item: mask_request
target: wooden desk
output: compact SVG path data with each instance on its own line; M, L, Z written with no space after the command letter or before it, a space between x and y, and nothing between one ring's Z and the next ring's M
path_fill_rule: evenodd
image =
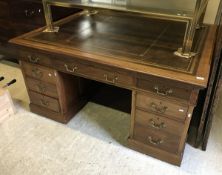
M206 27L199 31L196 36L194 48L199 54L191 58L184 58L176 56L173 53L180 45L183 38L181 33L184 29L181 23L174 23L160 20L158 21L142 17L132 16L128 14L102 11L96 15L90 16L86 15L82 12L62 20L57 23L60 27L59 33L44 33L42 28L11 40L11 42L18 46L20 50L18 59L21 60L21 65L31 101L30 108L34 112L61 122L66 123L86 102L84 97L85 91L87 85L81 77L128 89L132 91L131 127L129 134L129 146L134 149L150 155L173 164L180 165L182 158L188 130L193 110L196 105L197 98L199 90L206 87L208 80L215 33L215 27Z

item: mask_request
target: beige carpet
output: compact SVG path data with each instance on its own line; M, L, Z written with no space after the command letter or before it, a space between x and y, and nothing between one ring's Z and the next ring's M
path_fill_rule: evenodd
M142 154L127 148L126 139L128 136L129 118L128 114L92 103L88 103L66 126L40 116L31 113L26 109L21 101L15 100L17 114L11 117L0 125L0 175L158 175L162 174L167 175L185 175L189 174L204 175L222 175L222 139L221 134L222 118L219 112L214 121L209 143L208 148L206 152L196 149L186 145L183 161L181 167L177 167ZM15 85L18 97L16 100L20 98L23 91L18 89L24 89L23 82L19 82ZM0 73L4 70L5 76L7 73L8 67L0 64ZM18 68L10 68L11 72L15 71L16 76L21 75ZM28 100L26 94L23 99ZM11 73L6 76L13 76Z

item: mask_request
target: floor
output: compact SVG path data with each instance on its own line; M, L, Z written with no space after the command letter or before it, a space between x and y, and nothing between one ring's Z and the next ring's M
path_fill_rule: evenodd
M155 175L159 174L170 175L210 175L222 175L222 139L221 135L222 129L222 109L220 108L222 102L220 100L213 125L208 147L206 152L194 148L187 144L185 150L183 161L181 167L174 166L137 152L127 148L126 138L128 137L129 119L130 115L116 110L92 103L88 103L66 126L29 112L27 105L29 101L19 67L0 62L0 76L3 75L9 80L13 78L17 78L17 83L9 88L18 112L0 124L0 175L96 175ZM0 81L0 88L4 83Z

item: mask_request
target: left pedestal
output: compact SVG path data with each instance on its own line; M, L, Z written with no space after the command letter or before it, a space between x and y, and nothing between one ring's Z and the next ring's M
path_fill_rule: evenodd
M42 66L35 64L22 61L20 63L28 92L30 99L30 107L31 111L38 114L54 120L63 123L67 123L85 104L87 102L86 97L80 88L84 83L83 79L59 72L53 69Z

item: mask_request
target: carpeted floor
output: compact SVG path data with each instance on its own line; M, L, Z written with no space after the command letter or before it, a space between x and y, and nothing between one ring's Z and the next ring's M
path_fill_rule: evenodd
M213 123L213 127L210 138L208 148L206 152L193 148L187 144L185 150L183 161L181 167L174 166L137 152L127 148L126 138L128 137L129 119L129 115L119 111L89 102L66 126L29 112L22 101L19 99L22 95L23 91L18 89L24 89L24 83L21 78L15 86L17 93L15 103L17 111L16 115L12 116L7 120L0 124L0 175L158 175L162 174L167 175L186 175L190 174L201 175L222 175L222 141L221 132L222 120L221 113L218 112ZM19 69L15 67L14 72L19 79L21 74ZM7 66L4 72L6 76L12 76L13 72L11 67L11 73L7 75ZM0 73L6 67L0 64Z

